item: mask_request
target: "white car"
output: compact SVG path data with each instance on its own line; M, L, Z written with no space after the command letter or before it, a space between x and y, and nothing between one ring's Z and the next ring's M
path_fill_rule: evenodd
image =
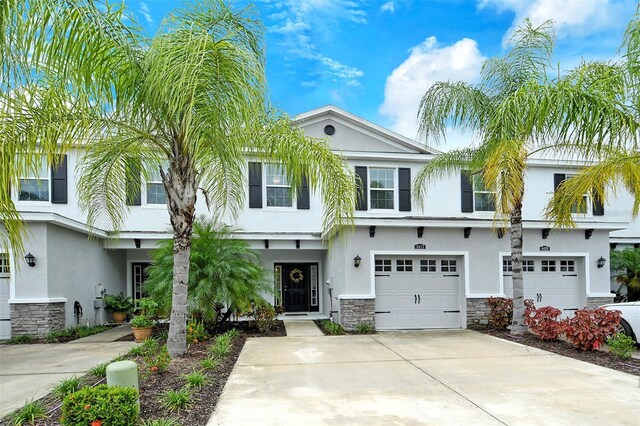
M619 310L621 313L621 319L620 324L621 330L627 335L631 337L638 343L640 343L640 301L636 301L634 302L614 303L601 306L603 308L607 310Z

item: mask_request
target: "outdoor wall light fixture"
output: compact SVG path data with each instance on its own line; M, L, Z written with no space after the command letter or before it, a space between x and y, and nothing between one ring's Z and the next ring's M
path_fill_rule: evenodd
M590 239L592 235L594 230L592 229L586 229L585 232L585 239Z
M375 236L376 227L374 226L370 226L369 230L370 232L370 237L372 238L376 237Z
M417 228L417 236L418 238L422 238L423 236L424 230L424 226L423 228L422 226Z
M497 231L497 235L499 239L502 239L504 235L504 230L502 229L498 229Z
M136 248L140 248L141 246L141 240L139 239L134 239L134 244Z
M597 267L600 268L604 267L605 263L606 263L606 259L602 257L600 257L597 261Z
M25 260L27 264L31 267L34 267L35 265L35 256L33 255L29 252L26 256L25 254Z
M465 239L470 237L472 227L471 229L471 227L468 227L464 228L464 237Z
M548 235L549 237L550 229L548 228L544 228L546 229L542 229L542 239L547 239Z
M358 268L360 265L361 261L361 257L358 255L357 254L354 258L354 267Z

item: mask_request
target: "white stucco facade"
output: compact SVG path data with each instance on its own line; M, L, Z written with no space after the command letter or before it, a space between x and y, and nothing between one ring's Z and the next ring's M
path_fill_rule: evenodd
M509 253L508 230L501 238L494 226L493 211L463 212L461 208L461 176L453 173L431 184L424 205L417 206L412 196L409 210L401 202L400 173L409 173L412 180L424 165L439 154L408 139L333 107L325 107L299 116L295 122L309 136L326 139L332 148L346 157L350 168L359 168L370 174L374 170L388 170L394 208L374 208L370 193L365 210L356 210L354 230L336 239L330 247L322 241L322 200L313 190L309 195L309 208L285 207L249 207L249 181L246 186L246 207L229 224L238 228L237 237L245 239L259 252L264 267L281 275L277 287L282 299L273 301L300 312L317 311L349 325L366 317L377 318L396 309L407 314L398 318L398 324L414 324L402 328L437 325L465 327L477 319L473 310L489 296L505 296L506 261ZM100 284L110 293L134 294L135 268L151 263L151 253L157 242L172 236L166 206L146 204L144 187L141 205L129 207L124 227L113 237L104 229L89 229L85 223L85 214L78 209L75 173L79 150L68 154L67 203L20 201L14 189L16 204L28 225L31 236L24 249L36 256L36 267L22 265L17 269L13 258L9 304L64 303L64 323L69 326L75 323L73 305L77 300L83 307L82 323L95 323L109 318L93 308L96 285ZM566 275L577 282L572 296L582 307L610 297L609 258L610 243L632 247L640 244L640 221L630 222L632 204L630 195L622 193L607 200L603 215L594 215L590 208L586 215L576 217L576 229L557 230L543 218L543 211L554 190L554 174L574 174L580 165L566 160L531 160L528 167L523 212L525 258L530 259L532 269L555 260L571 263L571 274L560 274L560 262L554 272L559 277ZM287 286L296 287L289 277L296 270L305 271L303 299L286 301ZM203 196L198 196L197 215L208 215ZM598 268L596 261L605 258L606 267ZM438 298L438 291L447 292L446 300ZM334 126L330 137L325 132L326 126ZM411 261L412 268L405 271L404 261ZM409 305L405 306L401 296L406 293ZM358 268L353 263L357 255L361 260ZM378 293L390 295L383 302ZM446 316L436 313L442 305Z

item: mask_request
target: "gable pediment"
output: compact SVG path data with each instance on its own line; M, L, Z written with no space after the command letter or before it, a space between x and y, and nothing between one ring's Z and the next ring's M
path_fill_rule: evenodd
M327 138L332 149L345 152L397 153L412 154L434 154L438 152L425 147L410 139L368 121L333 106L327 106L299 115L294 121L308 136L316 138ZM334 134L328 135L325 131L326 126L333 126Z

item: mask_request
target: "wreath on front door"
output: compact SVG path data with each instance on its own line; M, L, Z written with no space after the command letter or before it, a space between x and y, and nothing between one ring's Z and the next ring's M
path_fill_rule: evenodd
M289 275L290 280L294 283L298 283L302 281L304 278L304 277L301 270L296 268L291 271Z

